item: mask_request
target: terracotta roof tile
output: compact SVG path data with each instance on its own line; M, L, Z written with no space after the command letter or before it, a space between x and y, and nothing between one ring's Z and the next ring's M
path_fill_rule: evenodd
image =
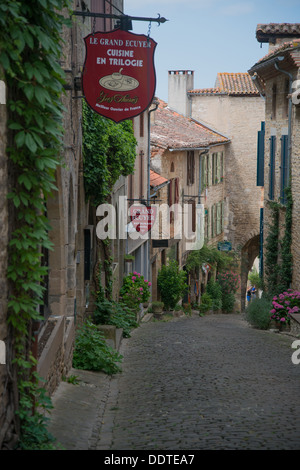
M229 142L228 138L214 131L200 123L190 118L188 118L170 109L167 104L161 100L159 100L159 105L155 113L155 119L154 124L151 125L151 135L152 155L154 155L153 150L153 146L162 149L174 148L172 149L188 148L192 149L199 148L208 147L209 145L218 143L220 144Z
M291 58L295 60L296 61L298 60L296 56L298 51L299 51L300 45L300 38L299 41L295 41L285 42L273 49L269 52L263 57L252 67L251 66L250 73L257 65L261 65L271 59L282 53L289 52L291 56Z
M150 185L151 187L155 187L159 186L168 182L168 180L152 170L150 170Z
M270 23L268 24L258 24L256 30L256 37L259 42L269 42L270 38L277 37L296 37L300 38L300 23Z
M252 80L250 75L247 72L243 73L217 73L216 87L212 88L199 89L189 91L190 94L217 95L223 94L230 95L235 95L239 96L243 95L252 96L258 96L259 93Z

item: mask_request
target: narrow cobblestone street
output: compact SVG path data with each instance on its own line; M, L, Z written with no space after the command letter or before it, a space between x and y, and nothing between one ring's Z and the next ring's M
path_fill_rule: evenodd
M124 356L121 374L111 379L109 395L102 421L97 449L114 450L227 450L257 449L284 450L300 449L300 398L299 391L300 365L294 365L291 360L293 337L268 331L255 330L246 323L241 315L216 315L183 317L167 322L146 322L132 332L132 337L123 341L120 351Z

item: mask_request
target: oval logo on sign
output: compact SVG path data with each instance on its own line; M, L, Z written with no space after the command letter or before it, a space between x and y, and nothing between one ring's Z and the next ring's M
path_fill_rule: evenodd
M88 104L95 112L116 122L132 118L144 112L150 105L154 97L156 82L156 77L154 63L154 54L157 43L152 39L144 35L140 35L118 29L108 32L96 32L85 37L86 55L82 78L83 93Z

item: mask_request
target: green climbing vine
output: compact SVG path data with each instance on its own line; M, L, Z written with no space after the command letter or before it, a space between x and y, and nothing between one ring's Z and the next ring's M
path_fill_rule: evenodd
M96 206L106 201L115 183L121 175L126 176L133 173L136 155L136 147L137 143L133 133L132 121L127 120L117 124L97 114L83 101L83 146L84 168L84 177L86 197Z
M269 205L271 213L271 221L268 227L268 235L266 239L265 248L265 278L267 290L271 293L275 293L277 289L278 277L278 267L279 245L278 241L279 235L279 211L280 205L272 202Z
M36 361L31 353L33 322L39 320L39 307L43 302L43 280L47 270L41 265L42 250L51 248L48 236L49 222L46 216L46 207L47 199L55 189L55 171L60 162L61 141L63 133L61 123L63 110L61 100L64 82L63 72L59 64L62 51L61 36L63 25L70 24L70 20L66 20L62 14L64 8L70 9L70 0L34 0L27 2L12 0L0 0L0 62L3 72L1 77L7 85L8 138L9 144L7 150L11 179L10 184L12 188L8 196L10 203L10 217L12 231L9 244L9 262L7 276L9 280L11 293L8 305L8 323L14 342L10 366L16 370L19 408L17 413L19 418L16 431L19 436L19 448L46 448L51 440L47 432L43 415L36 411L41 405L48 409L50 405L38 387L39 379L35 371ZM31 411L35 403L35 412Z
M286 202L285 206L273 202L269 204L271 212L271 222L268 228L268 235L265 246L266 251L265 258L265 278L267 291L270 295L277 294L289 288L292 280L292 256L291 252L292 234L292 210L293 204L291 186L285 188ZM282 240L280 238L279 215L284 206L285 208L285 215L284 234Z
M85 194L93 206L97 206L105 202L109 202L109 198L112 190L115 183L121 175L126 176L133 173L135 163L137 142L134 136L132 122L127 120L117 124L97 114L83 101L83 146L84 174ZM112 258L110 253L111 243L110 239L102 240L97 239L98 249L98 258L103 257L103 266L105 274L105 294L108 299L112 299ZM99 272L100 266L98 261L98 267L95 271ZM96 279L94 284L98 285L98 279Z
M279 290L283 291L290 287L292 280L292 256L291 252L292 236L292 210L293 204L291 186L285 188L286 203L285 224L285 230L283 238L280 243L281 263L279 271L279 282L281 286Z

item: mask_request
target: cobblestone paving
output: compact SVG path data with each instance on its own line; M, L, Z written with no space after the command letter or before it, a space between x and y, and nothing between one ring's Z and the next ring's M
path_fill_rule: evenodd
M209 315L204 317L194 316L175 319L170 322L148 322L134 330L131 338L124 340L120 351L123 355L123 372L111 380L111 395L106 407L97 448L111 450L188 450L257 449L284 450L300 449L300 365L294 365L291 360L293 338L286 335L251 329L241 315Z

